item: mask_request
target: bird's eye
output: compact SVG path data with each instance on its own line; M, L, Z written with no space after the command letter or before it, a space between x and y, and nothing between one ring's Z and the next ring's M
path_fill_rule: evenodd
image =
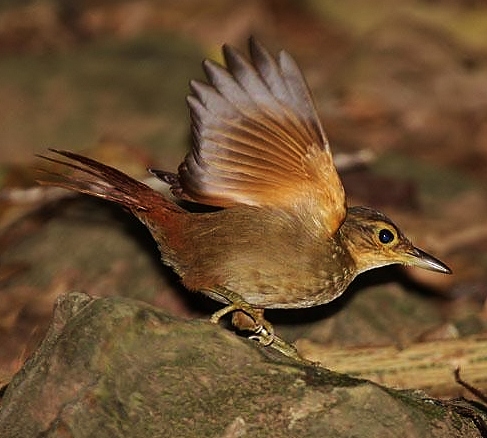
M393 232L388 229L381 229L379 232L378 236L381 243L386 244L390 243L394 240L394 236Z

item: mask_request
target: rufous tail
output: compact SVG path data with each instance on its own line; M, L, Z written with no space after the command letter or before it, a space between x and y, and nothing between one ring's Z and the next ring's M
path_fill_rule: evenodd
M73 172L65 173L48 170L42 170L50 177L37 179L39 184L44 185L56 186L91 195L118 203L128 208L134 212L150 211L154 208L163 208L171 210L182 211L179 207L161 194L147 185L132 178L119 170L84 156L68 151L48 149L53 153L66 158L71 161L40 155L40 157L47 160L70 168Z

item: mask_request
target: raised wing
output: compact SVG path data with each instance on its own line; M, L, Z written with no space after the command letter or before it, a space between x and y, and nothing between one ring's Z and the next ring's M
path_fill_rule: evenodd
M213 206L228 207L240 204L298 209L321 223L330 234L334 233L345 218L346 210L344 190L335 168L329 146L307 85L295 61L283 50L275 60L262 45L250 39L250 62L234 48L224 46L223 51L227 67L223 67L209 60L204 61L203 65L209 84L191 81L192 94L187 98L192 122L193 148L179 167L177 177L154 171L158 175L170 183L173 193L178 197Z

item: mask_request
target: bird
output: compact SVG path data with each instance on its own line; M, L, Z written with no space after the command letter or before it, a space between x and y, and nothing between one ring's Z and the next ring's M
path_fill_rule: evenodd
M446 274L453 272L446 264L415 246L385 214L366 206L348 206L344 189L333 161L332 153L309 88L298 65L288 52L281 50L275 58L256 38L249 38L249 56L226 44L222 48L224 65L205 58L202 65L207 81L191 80L187 102L191 123L192 145L176 172L148 169L150 173L169 185L173 197L169 197L116 169L85 156L65 150L51 149L42 158L70 168L71 172L46 171L50 176L38 179L39 184L58 186L118 203L130 211L147 227L159 248L162 262L173 269L187 289L202 293L224 305L211 316L210 321L216 323L226 314L232 314L232 321L236 328L250 333L249 337L266 345L277 344L285 354L295 355L275 333L272 324L264 318L264 309L287 309L306 308L328 303L341 295L357 275L369 270L392 264L410 265ZM200 212L190 207L195 204L206 206L206 210Z

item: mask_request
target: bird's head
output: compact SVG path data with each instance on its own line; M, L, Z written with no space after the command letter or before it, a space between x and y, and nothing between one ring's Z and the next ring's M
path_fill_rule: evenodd
M407 239L394 223L382 213L366 207L353 207L348 209L346 218L339 230L339 236L345 244L356 264L357 274L375 268L392 264L399 264L415 266L438 272L451 274L450 268L436 258L417 248Z

